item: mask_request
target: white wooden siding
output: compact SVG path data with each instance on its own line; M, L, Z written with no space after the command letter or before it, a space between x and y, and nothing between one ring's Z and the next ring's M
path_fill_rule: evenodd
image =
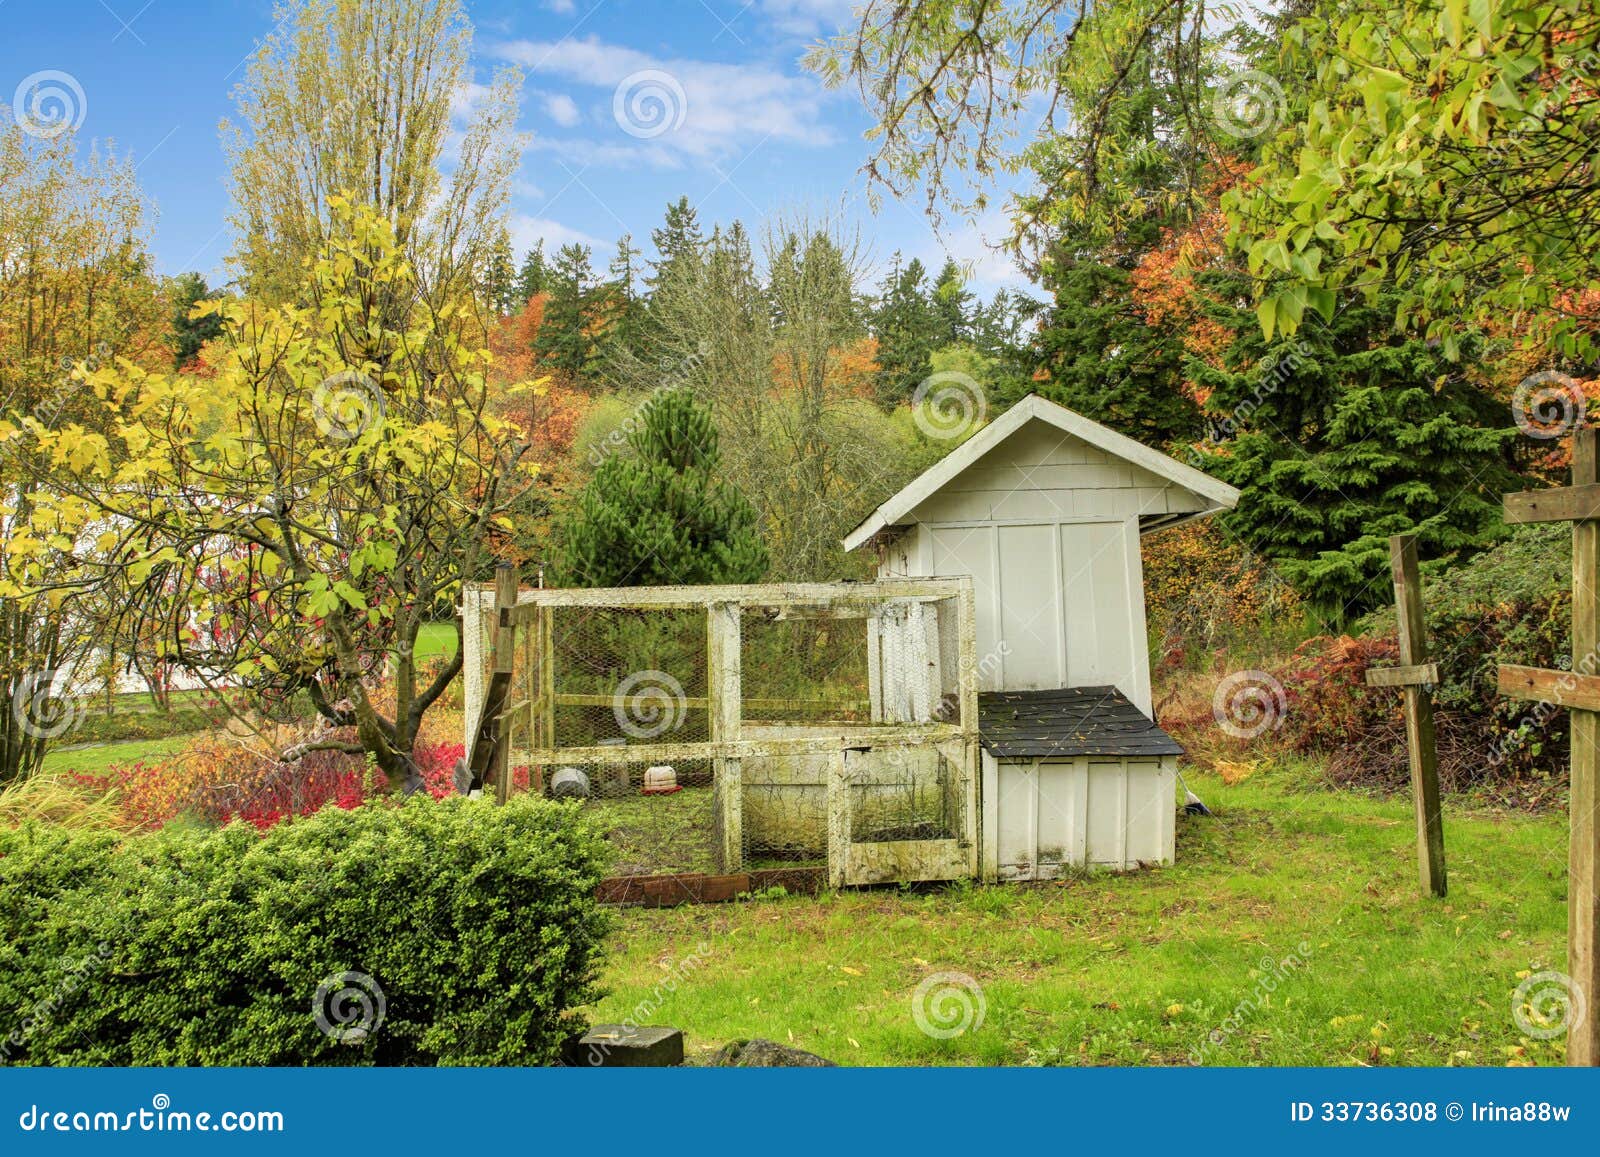
M977 600L978 645L984 690L1021 690L1113 684L1147 714L1151 708L1138 515L1202 507L1203 498L1042 422L1033 421L989 452L914 510L914 522L886 547L880 566L881 576L973 575Z
M1122 760L1104 757L1052 760L997 760L986 753L983 760L983 866L985 878L1003 880L1053 879L1066 867L1095 867L1126 871L1144 864L1173 862L1176 802L1174 758Z
M1135 519L1112 522L924 525L921 530L916 574L931 576L973 575L983 690L1022 690L1114 684L1147 715L1151 709L1139 534Z
M927 523L982 521L1044 521L1067 518L1122 518L1135 516L1198 512L1207 508L1205 498L1140 466L1116 458L1078 438L1035 419L988 452L913 510L912 519Z

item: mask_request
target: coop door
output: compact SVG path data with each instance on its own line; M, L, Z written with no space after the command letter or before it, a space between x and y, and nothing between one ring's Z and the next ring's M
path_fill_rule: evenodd
M940 652L937 616L932 607L922 602L908 601L887 604L869 620L869 680L874 722L931 722L939 701L940 677Z
M849 750L841 753L830 788L830 876L835 886L956 879L970 874L971 844L966 828L966 787L961 743Z

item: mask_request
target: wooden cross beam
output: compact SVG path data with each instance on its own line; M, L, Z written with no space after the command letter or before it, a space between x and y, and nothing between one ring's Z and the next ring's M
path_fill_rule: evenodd
M1442 898L1448 892L1431 689L1440 680L1437 664L1427 659L1427 646L1415 536L1397 535L1390 539L1391 566L1396 600L1401 667L1368 669L1365 681L1372 686L1404 688L1408 757L1415 809L1420 880L1423 891Z
M1600 645L1600 455L1595 428L1576 430L1572 447L1572 486L1505 496L1505 520L1509 523L1573 521L1573 671L1555 671L1506 665L1499 668L1499 689L1504 695L1547 702L1570 709L1572 730L1570 786L1569 909L1568 971L1577 994L1572 997L1572 1008L1587 1007L1587 1015L1569 1028L1567 1063L1582 1066L1600 1066L1600 878L1597 874L1600 834L1600 680L1590 674Z

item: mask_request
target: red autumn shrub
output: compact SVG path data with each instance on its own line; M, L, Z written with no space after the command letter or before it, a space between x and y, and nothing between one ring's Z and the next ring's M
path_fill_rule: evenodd
M116 789L125 815L138 826L155 827L187 815L222 825L239 818L265 831L286 818L312 813L328 805L349 809L389 792L386 780L363 756L333 751L314 751L293 762L276 760L244 749L221 734L209 734L193 739L183 751L164 761L114 765L102 774L76 773L74 780L101 790ZM461 743L419 743L412 753L429 793L436 799L454 793L454 766L464 753Z

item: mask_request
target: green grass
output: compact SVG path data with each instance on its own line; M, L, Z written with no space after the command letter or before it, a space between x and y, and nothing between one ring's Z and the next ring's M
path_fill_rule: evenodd
M454 655L456 646L454 624L447 622L424 623L419 631L413 653L420 662L435 657L449 658Z
M692 1055L703 1055L730 1040L762 1035L848 1064L1188 1064L1213 1031L1228 1028L1203 1056L1204 1063L1295 1065L1560 1063L1563 1041L1525 1041L1511 1014L1520 971L1564 968L1566 817L1470 812L1445 805L1451 896L1442 902L1419 896L1410 802L1295 789L1290 768L1233 787L1186 772L1218 818L1180 818L1176 865L1130 875L1086 874L1051 884L868 890L725 905L622 911L606 979L611 993L591 1011L598 1020L672 1024L685 1029ZM918 1030L912 996L924 979L938 972L964 973L982 990L983 1023L947 1040Z
M112 742L72 749L53 747L48 751L43 762L43 772L50 773L70 771L97 773L102 772L113 763L129 763L157 760L182 749L187 737L179 735L160 738Z
M86 702L82 725L62 740L67 746L89 740L92 745L69 751L53 745L42 766L48 772L67 770L101 772L110 764L149 760L180 750L188 738L227 718L225 710L202 707L216 696L206 689L172 691L170 697L171 715L163 715L145 691L115 695L115 711L106 715L103 696ZM455 654L455 635L452 623L427 623L420 630L414 652L420 660Z
M623 797L595 799L585 809L602 825L618 856L613 868L615 874L655 874L716 871L713 842L713 793L710 787L687 787L677 793L645 796L635 788Z

